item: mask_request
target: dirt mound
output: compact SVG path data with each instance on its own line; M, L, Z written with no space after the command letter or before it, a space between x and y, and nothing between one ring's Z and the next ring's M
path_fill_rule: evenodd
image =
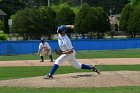
M110 71L108 72L102 72L102 74L100 75L97 74L92 72L78 73L72 73L66 74L54 75L54 79L51 79L47 80L43 79L43 76L37 77L25 78L9 80L0 80L0 86L6 86L23 87L34 87L38 88L43 87L104 87L125 86L139 86L140 84L140 78L139 80L140 75L140 71Z

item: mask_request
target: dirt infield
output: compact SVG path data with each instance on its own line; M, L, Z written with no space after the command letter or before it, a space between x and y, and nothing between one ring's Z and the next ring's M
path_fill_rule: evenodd
M101 73L103 74L99 75L93 72L75 73L64 74L58 75L54 75L54 79L47 80L43 79L43 76L27 78L16 79L6 80L0 80L0 86L5 86L24 87L34 87L38 88L43 87L106 87L125 86L140 86L140 71L110 71L102 72L101 70ZM140 64L140 58L110 58L108 59L78 59L79 62L87 64L104 65L127 65L136 64ZM28 60L24 61L0 61L0 66L51 66L55 63L46 62L40 63L39 60ZM63 65L67 66L70 65L66 61Z
M92 65L90 64L101 65L127 65L136 64L140 64L140 58L103 58L101 59L79 59L77 60L81 63ZM21 61L17 60L19 61L0 61L0 66L51 66L55 63L53 62L49 62L49 60L45 60L45 62L41 62L40 64L39 60L19 60ZM64 66L68 66L71 65L67 62L65 62L61 65Z

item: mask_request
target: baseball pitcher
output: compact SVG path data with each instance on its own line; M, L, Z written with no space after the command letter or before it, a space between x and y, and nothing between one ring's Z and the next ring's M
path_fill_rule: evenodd
M49 75L45 76L44 79L48 79L53 78L53 75L58 68L60 64L66 61L67 61L73 66L76 68L83 69L88 69L98 73L99 74L101 73L94 67L96 66L91 66L84 64L79 63L76 59L75 56L75 51L73 46L69 38L66 33L66 30L67 28L74 29L74 26L72 25L63 25L57 28L59 29L57 31L58 35L58 42L59 46L63 53L55 60L54 66L53 66L51 71L50 71Z

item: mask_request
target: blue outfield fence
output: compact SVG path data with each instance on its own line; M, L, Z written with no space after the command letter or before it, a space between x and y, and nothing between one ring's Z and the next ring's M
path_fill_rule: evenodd
M118 39L120 40L111 39L107 40L103 39L104 40L72 40L73 45L75 50L79 51L82 50L112 50L125 49L129 49L140 48L140 39ZM38 48L40 41L0 41L0 55L5 55L22 54L30 54L37 53L38 49ZM52 49L53 53L56 47L57 49L58 47L58 43L56 39L56 41L52 40L53 41L47 41L50 45Z

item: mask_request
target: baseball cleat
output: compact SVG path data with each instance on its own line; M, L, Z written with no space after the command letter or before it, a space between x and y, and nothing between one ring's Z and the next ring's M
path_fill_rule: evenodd
M43 78L44 79L52 79L54 77L52 75L48 75Z
M95 73L101 74L95 66L92 66L92 71L97 72Z
M41 61L39 62L43 62L45 61Z

